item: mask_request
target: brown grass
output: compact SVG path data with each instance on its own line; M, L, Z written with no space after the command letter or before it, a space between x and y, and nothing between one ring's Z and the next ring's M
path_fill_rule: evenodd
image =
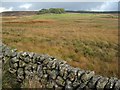
M40 15L25 17L19 17L11 21L5 17L3 17L3 22L10 22L8 23L3 23L3 42L8 45L12 47L17 48L20 52L21 50L25 51L29 51L32 52L49 54L58 58L66 60L68 63L75 67L79 67L83 69L92 70L93 70L98 74L100 74L106 76L117 76L118 78L118 73L117 54L118 34L118 26L116 16L107 14L69 14L51 15L47 14L49 15Z

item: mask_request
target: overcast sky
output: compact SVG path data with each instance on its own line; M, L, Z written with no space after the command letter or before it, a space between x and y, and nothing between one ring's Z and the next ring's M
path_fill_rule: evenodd
M116 2L3 2L1 7L0 8L0 12L7 11L28 11L39 10L43 8L65 8L65 10L81 10L96 11L118 11L118 3Z

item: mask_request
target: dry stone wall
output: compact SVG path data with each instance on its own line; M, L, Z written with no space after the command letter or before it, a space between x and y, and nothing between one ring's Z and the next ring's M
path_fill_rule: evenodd
M12 49L6 46L7 45L2 45L2 53L3 51L2 59L3 63L6 63L6 61L9 61L9 72L16 75L17 79L18 82L21 83L26 79L32 78L35 77L41 82L44 88L50 88L58 90L58 89L63 90L80 90L81 88L85 90L87 89L91 90L96 89L94 90L102 89L107 90L105 89L110 89L119 90L120 88L120 80L114 77L109 77L111 78L101 76L99 75L95 75L94 71L86 71L79 68L75 68L69 65L64 61L63 60L59 60L51 56L47 55L39 54L31 52L17 52L17 50L16 49Z

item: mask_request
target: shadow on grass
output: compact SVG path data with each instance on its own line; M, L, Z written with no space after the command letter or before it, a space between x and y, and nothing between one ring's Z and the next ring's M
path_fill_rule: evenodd
M5 72L2 79L2 88L21 88L21 85L18 81L17 83L16 76L15 75L8 73L10 72Z
M14 74L12 74L8 71L9 67L9 59L4 65L3 63L2 72L2 90L7 90L7 88L21 88L21 85L18 81L17 83L16 75Z

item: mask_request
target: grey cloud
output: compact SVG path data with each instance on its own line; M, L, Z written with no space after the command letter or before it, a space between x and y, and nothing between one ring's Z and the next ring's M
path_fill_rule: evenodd
M97 11L101 10L101 8L106 11L113 10L115 11L118 10L118 3L116 2L111 2L109 5L109 3L107 4L103 2L32 2L34 3L30 2L5 2L1 5L6 8L13 7L13 10L16 11L23 11L26 9L20 8L19 7L19 6L27 3L28 4L32 4L32 6L28 9L31 10L39 10L43 8L65 8L67 10L91 10L95 9L93 10L99 10ZM103 7L105 8L102 8Z

